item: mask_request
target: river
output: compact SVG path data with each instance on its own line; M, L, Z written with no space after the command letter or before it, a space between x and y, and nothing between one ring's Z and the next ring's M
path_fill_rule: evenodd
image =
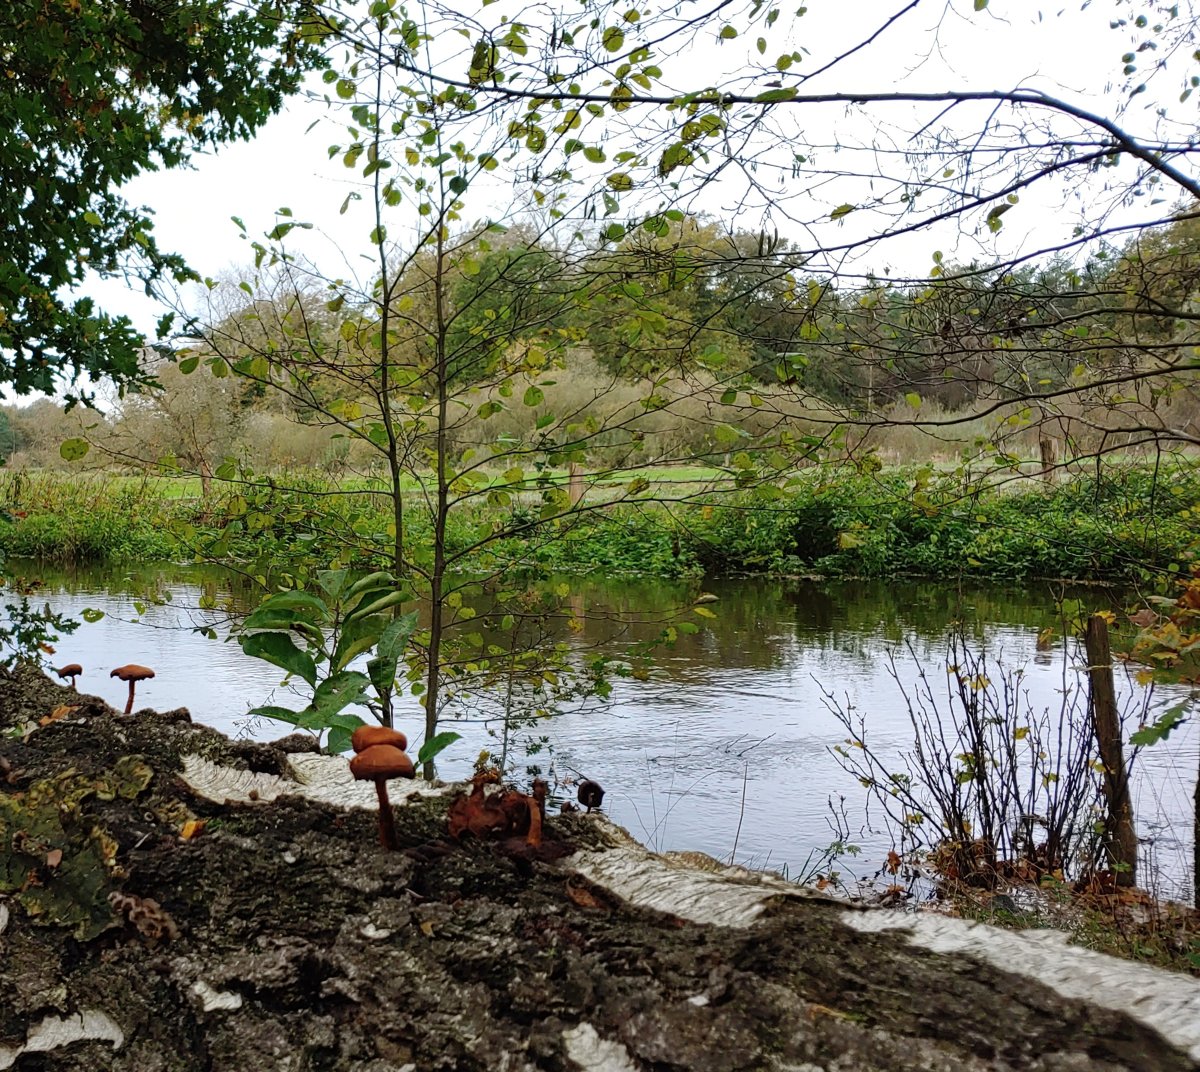
M877 874L892 844L856 780L840 768L830 750L848 738L823 694L863 715L868 745L890 760L913 744L903 690L888 670L890 656L908 694L921 668L945 697L948 623L957 620L997 666L1016 672L1031 709L1058 711L1062 695L1079 689L1081 678L1063 644L1038 651L1037 633L1053 622L1058 585L953 585L921 581L827 582L743 579L707 583L703 630L659 651L645 680L617 679L609 701L578 704L515 735L510 758L518 773L531 762L564 779L586 776L605 785L605 812L654 849L702 851L717 858L804 876L838 836L861 849L835 863L845 881ZM221 570L174 566L87 568L69 572L12 561L10 570L45 582L38 599L74 616L91 607L105 616L60 639L51 663L81 662L80 688L123 707L127 687L107 674L112 667L131 661L150 665L157 677L138 686L137 706L188 707L195 719L235 736L272 739L289 727L245 716L249 707L264 703L303 706L279 686L283 671L245 656L228 637L228 620L248 609L254 596L240 577ZM1190 898L1192 796L1200 754L1200 735L1194 718L1165 742L1142 752L1135 767L1135 804L1145 857L1159 893ZM618 654L658 632L658 610L690 603L697 590L661 582L574 583L573 609L583 623L572 643ZM438 759L442 777L463 778L483 747L498 753L497 723L466 716L450 727L464 736ZM397 724L416 739L423 721L415 698L402 702ZM1159 711L1190 696L1189 689L1158 686L1150 708ZM1125 704L1139 703L1144 691L1119 669L1118 685ZM1084 597L1095 610L1118 597L1094 589ZM526 758L530 739L540 739L541 750ZM207 639L197 628L214 628L219 639ZM845 812L838 831L832 809Z

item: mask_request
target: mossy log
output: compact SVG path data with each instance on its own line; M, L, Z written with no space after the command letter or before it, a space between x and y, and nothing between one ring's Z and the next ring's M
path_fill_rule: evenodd
M942 917L860 910L772 877L721 866L705 858L651 854L598 814L550 817L544 836L564 851L550 860L514 842L450 841L445 832L448 791L394 792L399 852L377 845L374 787L350 781L344 760L317 755L294 737L274 746L238 743L190 722L185 712L122 714L27 671L0 683L0 1069L243 1072L545 1070L588 1072L774 1070L778 1072L1195 1069L1200 1055L1200 981L1074 949L1047 932L1016 934Z

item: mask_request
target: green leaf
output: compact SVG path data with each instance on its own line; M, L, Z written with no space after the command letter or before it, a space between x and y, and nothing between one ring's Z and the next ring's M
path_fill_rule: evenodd
M1190 705L1188 701L1184 701L1165 712L1153 723L1143 727L1130 735L1130 743L1139 747L1151 746L1167 739L1173 731L1187 721L1186 714Z
M388 593L361 606L346 617L347 622L356 621L375 615L401 604L411 597L407 591L401 590Z
M847 203L839 206L830 212L830 220L839 220L856 210L857 206Z
M88 210L83 215L84 221L90 225L96 227L102 226L104 221L96 212Z
M911 408L915 410L920 408L922 400L919 394L915 392L908 392L904 397L906 402Z
M736 38L739 35L737 29L731 25L725 24L719 32L720 39L728 40Z
M305 652L296 647L288 635L280 632L262 632L239 636L239 642L244 652L249 656L262 659L280 667L304 680L311 686L315 687L317 675L316 667L313 658Z
M195 371L199 364L200 358L198 354L184 358L178 362L178 367L180 372L185 375L189 375Z
M988 7L989 0L974 0L974 10L977 12L982 11Z
M325 679L316 687L310 711L308 728L316 728L328 725L328 719L350 704L364 701L366 697L364 690L370 681L366 674L356 671L343 670ZM322 722L312 722L313 718L322 719Z
M450 730L436 735L425 742L419 750L417 760L418 764L423 764L431 760L452 744L461 739L461 735Z
M90 444L84 439L76 437L64 440L60 445L59 452L61 457L68 462L78 461L87 455L90 449Z
M544 394L542 390L535 385L530 385L526 390L523 397L523 404L528 407L535 407L541 405L544 401Z
M625 38L624 32L619 28L614 26L606 29L603 35L603 44L605 49L610 52L619 52L623 46Z
M788 88L778 88L765 91L755 96L754 101L757 103L771 103L788 101L794 99L797 95L797 89L790 87Z
M307 592L286 592L267 597L243 623L243 629L249 630L264 629L287 629L299 618L312 622L326 622L330 619L329 607L319 598Z

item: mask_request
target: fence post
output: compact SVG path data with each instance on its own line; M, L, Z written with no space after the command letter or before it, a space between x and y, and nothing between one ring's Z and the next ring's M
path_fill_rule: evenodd
M1104 790L1107 808L1105 828L1105 844L1118 886L1134 886L1136 882L1137 845L1127 773L1123 758L1121 726L1117 708L1107 621L1103 615L1095 614L1088 619L1084 634L1090 686L1090 707L1101 760L1104 768Z

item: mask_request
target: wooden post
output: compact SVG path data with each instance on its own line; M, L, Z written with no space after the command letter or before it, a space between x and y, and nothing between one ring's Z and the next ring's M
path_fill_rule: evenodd
M1039 438L1039 449L1041 461L1041 475L1044 481L1050 482L1054 480L1056 460L1056 449L1054 440L1049 435L1043 434Z
M584 493L582 466L577 462L570 462L569 483L568 488L570 505L576 506L582 498Z
M1107 622L1103 616L1096 614L1088 619L1084 635L1090 685L1090 707L1101 760L1104 767L1104 789L1108 813L1106 820L1106 848L1119 886L1134 886L1136 882L1137 844L1127 773L1124 763L1120 720L1117 709Z

